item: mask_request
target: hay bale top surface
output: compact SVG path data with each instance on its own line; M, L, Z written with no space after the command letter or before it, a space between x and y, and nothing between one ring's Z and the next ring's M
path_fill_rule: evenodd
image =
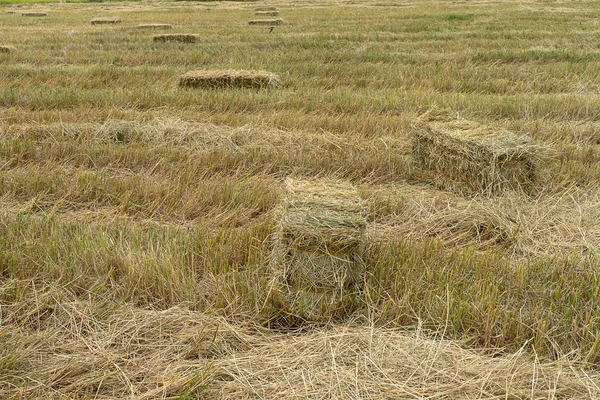
M137 25L137 29L172 29L172 25L170 24L151 23L149 24L141 24Z
M24 12L20 14L23 16L38 17L47 16L47 13L43 12Z
M279 14L279 12L277 11L258 11L254 13L254 14L258 16L278 16Z
M198 70L185 73L180 78L179 85L185 87L273 87L279 85L279 79L277 75L267 71L253 70Z
M281 19L262 19L260 20L252 20L247 23L250 25L270 25L270 26L283 24L284 21Z
M122 19L118 17L100 17L102 18L97 18L93 19L90 21L92 25L101 24L114 24L121 23Z
M529 152L534 146L531 137L524 135L519 135L503 129L486 126L473 121L463 120L451 122L431 122L423 129L417 131L417 136L424 136L438 144L442 145L449 148L458 147L463 151L467 150L467 147L483 149L497 155L503 154L508 155L520 154Z
M15 47L8 45L0 45L0 53L9 53L15 50L16 50Z
M357 189L349 183L325 179L312 179L308 180L286 179L286 193L281 221L282 240L295 248L318 251L340 253L346 253L354 251L362 242L366 226L366 222L363 216L363 203Z

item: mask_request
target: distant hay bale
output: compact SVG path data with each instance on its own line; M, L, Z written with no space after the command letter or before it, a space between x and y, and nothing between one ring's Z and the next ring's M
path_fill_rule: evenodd
M198 42L200 38L199 35L193 34L163 34L159 35L153 35L153 42L170 42L189 43L193 43Z
M137 29L148 29L167 30L172 29L172 25L170 24L166 24L153 23L149 24L141 24L137 25Z
M263 25L272 26L279 25L283 24L284 21L281 19L264 19L260 20L252 20L247 23L250 25Z
M31 17L42 17L47 16L47 13L43 12L25 12L21 13L22 16Z
M258 11L254 13L257 16L279 16L279 12L277 11Z
M277 87L279 84L279 79L277 75L266 71L244 70L202 70L198 71L191 71L181 76L179 80L179 86L186 88L222 88L227 87L250 88L258 88Z
M6 11L6 14L16 14L16 11Z
M14 51L15 51L15 47L7 45L0 45L0 53L10 53Z
M122 19L118 17L103 17L99 18L91 19L90 23L93 25L112 24L117 24L122 23Z
M438 174L440 178L440 183L462 192L472 193L495 194L508 190L528 190L534 184L536 153L541 147L534 145L529 137L463 120L454 122L433 122L417 127L414 132L413 155L417 164Z
M259 7L255 8L255 11L259 12L262 11L275 11L276 9L276 7L269 6L267 7Z
M348 295L354 292L362 280L364 273L363 251L366 222L363 216L363 205L357 189L349 183L322 179L301 180L290 179L286 181L286 192L281 213L281 217L274 236L274 243L270 261L270 265L274 275L279 277L277 292L293 313L303 318L314 319L330 316L333 311L343 313L344 309L341 305L349 303Z

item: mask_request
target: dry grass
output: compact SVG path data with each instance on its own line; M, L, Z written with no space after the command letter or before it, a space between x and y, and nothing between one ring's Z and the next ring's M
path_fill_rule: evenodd
M162 34L158 35L153 35L153 42L168 42L189 43L195 43L200 40L200 36L196 34Z
M535 179L535 164L541 156L540 147L533 144L530 138L518 135L496 128L484 126L474 122L462 120L453 122L433 122L416 128L414 132L413 155L419 165L434 171L443 178L439 180L443 185L452 187L456 183L458 188L470 193L496 194L509 190L516 191L523 190L527 191L533 186Z
M254 14L254 15L259 16L279 16L279 12L277 11L256 11Z
M245 88L271 88L279 86L279 77L271 72L250 70L251 71L239 70L207 70L205 71L191 71L186 73L179 78L179 86L185 88L226 88L230 87Z
M8 45L0 45L0 53L10 53L16 50L15 47Z
M99 18L91 19L90 23L93 25L114 24L118 24L122 23L122 19L119 17L103 17Z
M21 14L22 16L31 17L42 17L47 16L47 13L43 12L22 12Z
M247 23L250 25L263 25L272 26L281 25L285 22L281 19L262 19L260 20L252 20Z
M151 29L164 30L168 30L172 29L173 26L170 24L155 23L151 23L149 24L141 24L137 25L136 29Z

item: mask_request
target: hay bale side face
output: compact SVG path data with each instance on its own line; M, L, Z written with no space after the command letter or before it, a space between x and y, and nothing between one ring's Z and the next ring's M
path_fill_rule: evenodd
M114 24L117 24L122 23L122 19L118 17L107 17L103 18L96 18L91 20L90 23L93 25Z
M282 25L284 21L281 19L264 19L262 20L252 20L247 23L250 25L257 25L264 26L262 25L271 26Z
M347 305L352 303L353 296L363 279L365 268L363 258L366 223L363 215L363 205L357 190L352 185L328 180L297 180L287 179L286 184L286 194L281 212L281 218L274 236L274 243L270 261L270 266L273 273L279 279L278 292L289 312L304 319L317 320L327 319L344 314L348 309Z
M47 16L47 13L43 12L24 12L20 15L28 17L42 17Z
M447 123L435 122L420 127L414 132L413 155L415 162L423 168L431 170L437 174L440 186L466 194L478 193L492 195L511 190L527 191L533 186L535 179L535 170L536 148L528 137L516 135L510 132L479 125L470 121L462 121Z
M138 26L137 24L137 29L147 29L164 30L168 30L172 29L172 25L170 24L139 24Z
M277 11L256 11L254 14L257 16L279 16L279 12Z
M276 9L276 7L272 7L268 6L269 7L259 7L255 8L255 11L259 12L260 11L275 11Z
M200 38L199 35L193 34L164 34L158 35L153 36L153 42L161 42L166 43L166 42L189 43L193 43L198 42Z
M179 86L185 88L226 88L230 87L247 88L260 88L277 87L279 84L279 78L275 74L265 71L224 70L226 71L191 71L181 76L179 80Z

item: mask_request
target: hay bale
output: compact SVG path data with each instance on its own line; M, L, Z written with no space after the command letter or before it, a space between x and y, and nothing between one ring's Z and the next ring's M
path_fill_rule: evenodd
M103 17L99 18L91 19L90 23L93 25L114 24L117 24L122 23L122 19L118 17Z
M254 13L254 15L261 16L279 16L279 12L277 11L258 11Z
M257 88L276 87L280 84L278 76L270 72L265 71L245 70L201 70L199 71L191 71L181 76L179 80L179 86L186 88L221 88L228 87L251 88Z
M16 14L16 11L6 11L6 14Z
M276 7L269 6L267 7L259 7L255 8L255 11L259 12L262 11L275 11L276 9Z
M504 130L481 125L475 122L463 120L452 122L434 122L416 127L414 134L413 149L413 156L418 165L437 174L438 183L442 186L465 193L497 194L507 190L529 190L534 183L536 154L541 147L534 145L529 137L512 133Z
M334 311L338 315L350 301L364 274L364 263L362 258L364 250L364 236L366 224L363 214L363 205L357 189L348 183L320 179L304 180L287 179L286 184L286 194L281 212L281 217L274 238L274 243L270 261L271 270L278 280L276 291L292 314L308 319L318 319L330 317Z
M272 26L284 24L282 19L263 19L261 20L252 20L247 23L250 25L263 25Z
M43 12L25 12L21 13L22 16L31 17L42 17L47 16L47 13Z
M170 42L189 43L193 43L198 42L200 38L199 35L193 34L163 34L159 35L153 35L153 42Z
M15 47L7 45L0 45L0 53L10 53L17 49Z
M168 30L172 29L172 25L170 24L166 24L152 23L150 24L141 24L137 25L137 29L151 29L164 30Z

